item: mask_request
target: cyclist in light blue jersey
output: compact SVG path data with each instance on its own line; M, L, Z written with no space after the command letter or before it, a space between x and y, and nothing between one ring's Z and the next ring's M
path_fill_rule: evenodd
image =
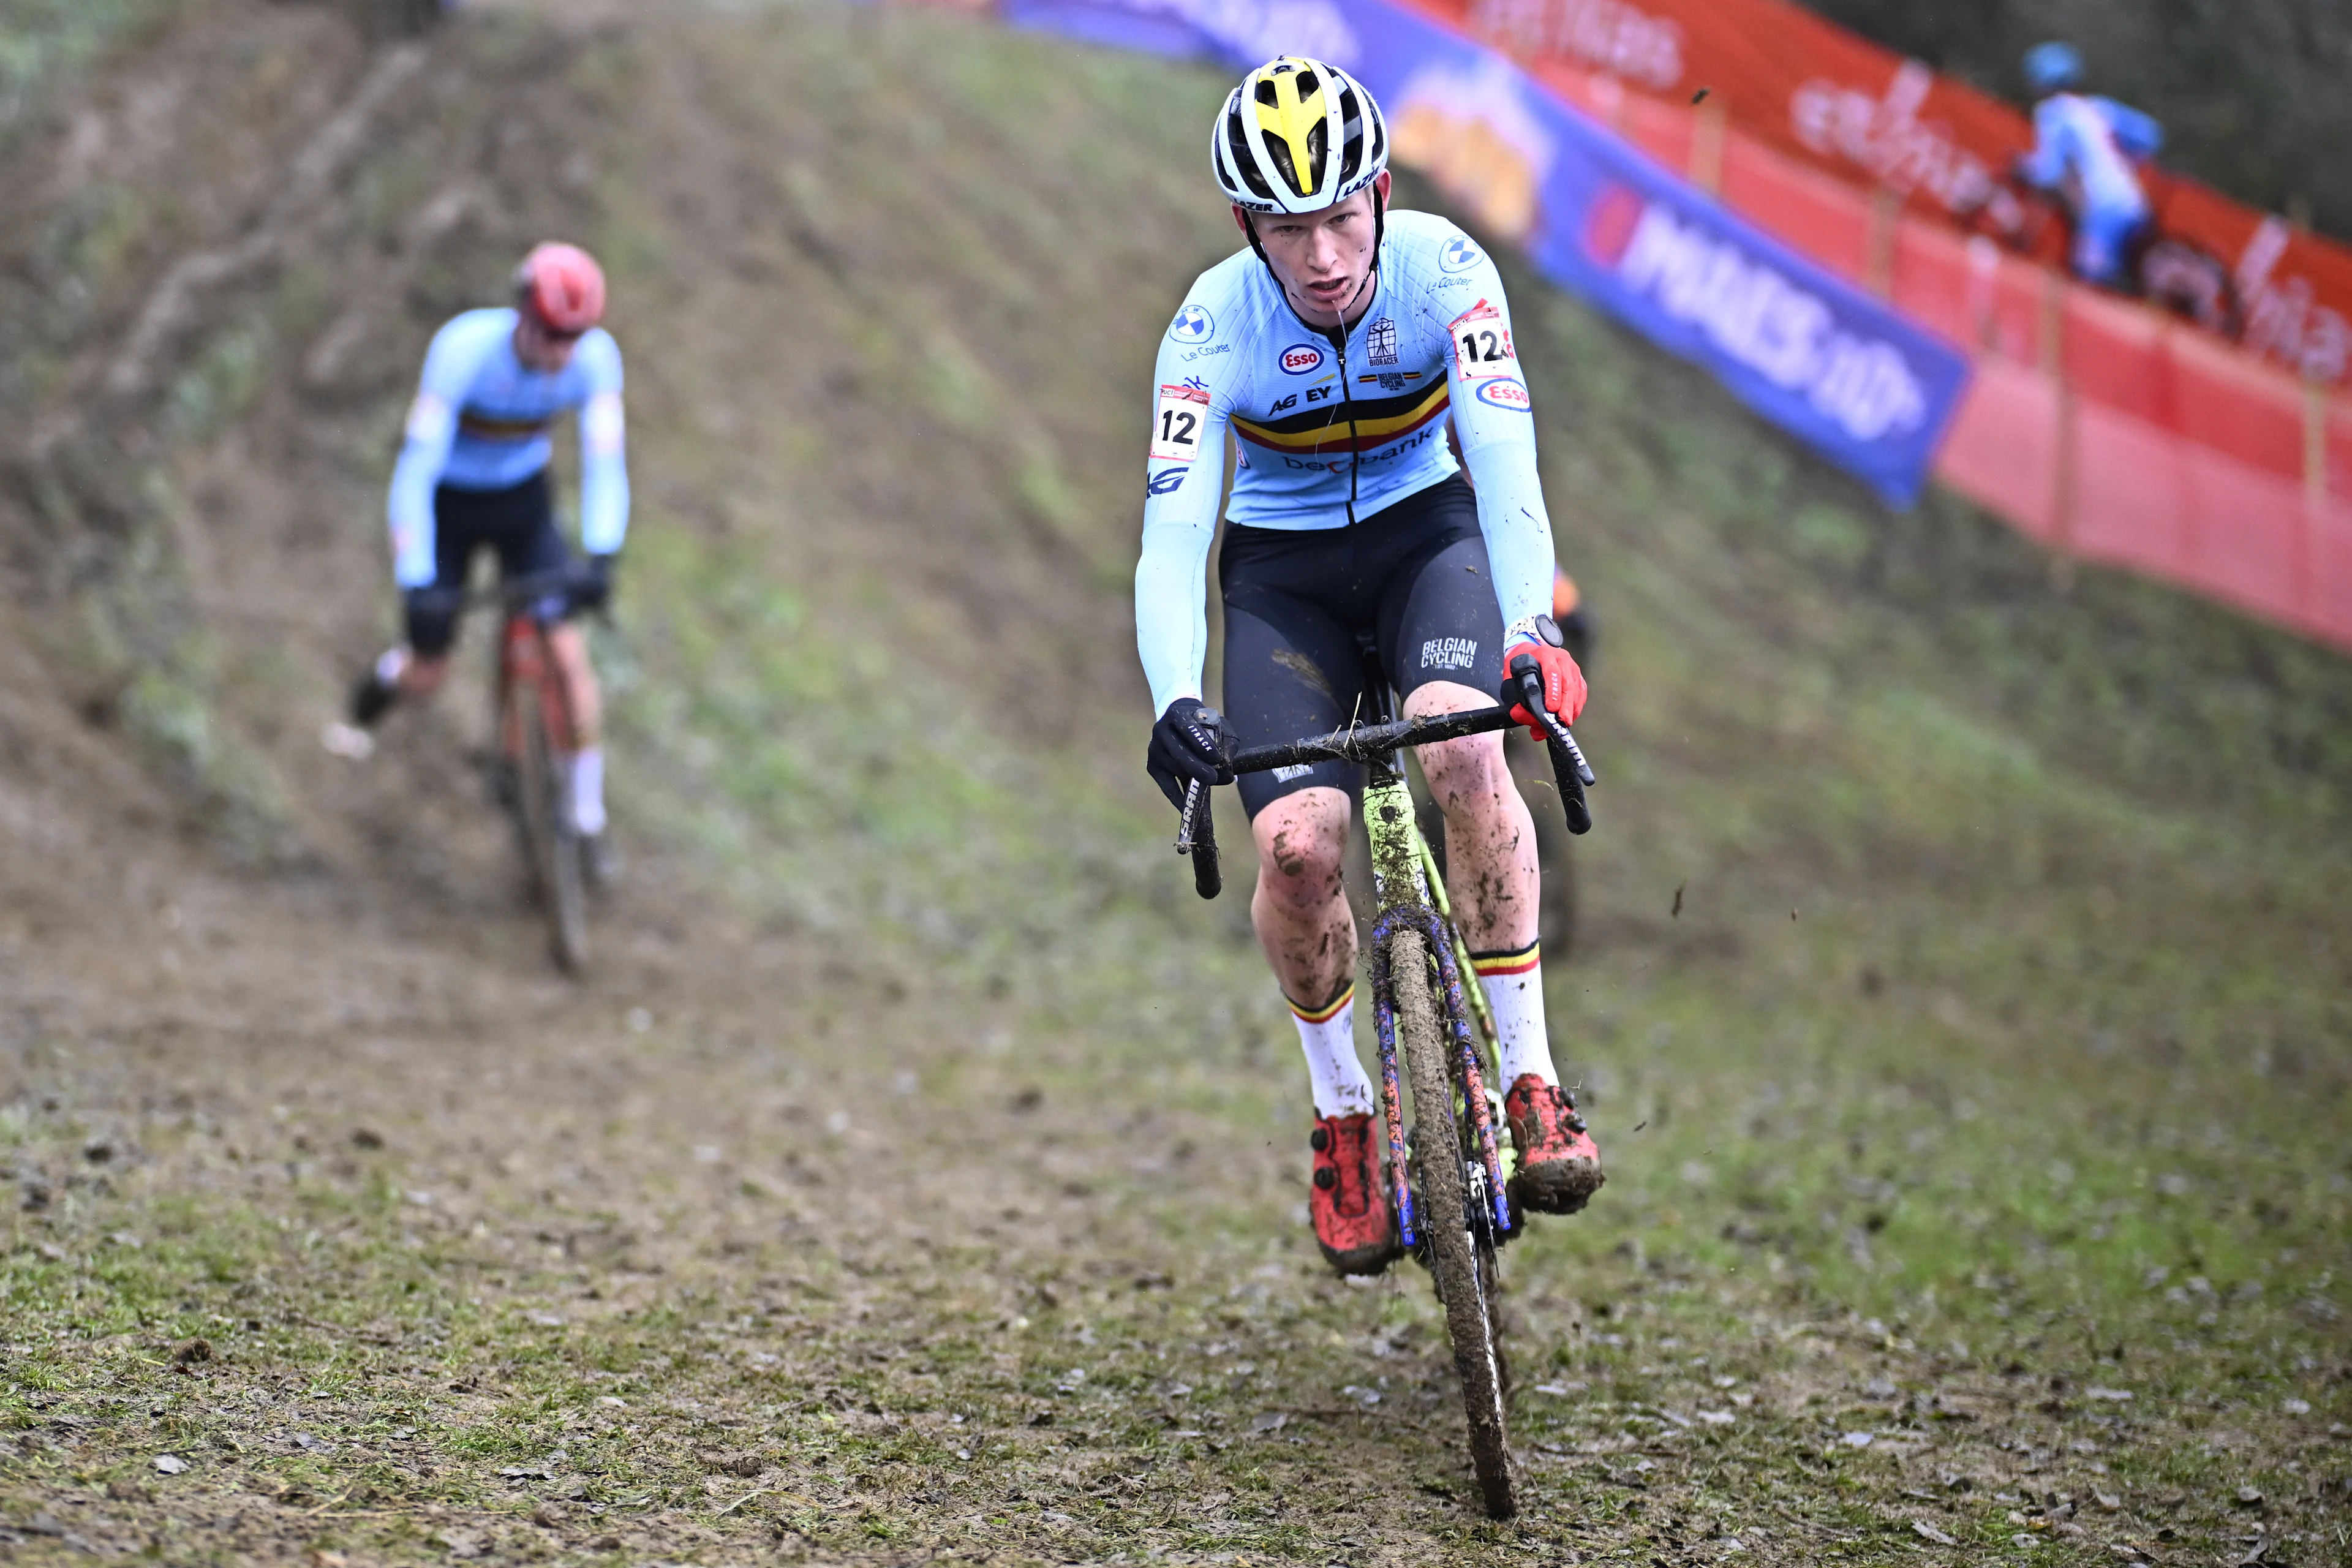
M1512 656L1528 652L1544 667L1547 708L1571 721L1583 702L1584 679L1549 624L1555 562L1537 467L1530 404L1499 276L1480 247L1442 217L1388 210L1387 131L1371 96L1346 72L1313 59L1284 57L1253 71L1229 99L1212 136L1215 174L1249 246L1199 278L1160 345L1136 604L1138 640L1157 713L1148 765L1173 802L1190 781L1233 782L1219 760L1221 731L1244 746L1330 731L1355 717L1366 678L1360 637L1412 718L1493 704ZM1342 849L1361 770L1328 762L1242 779L1261 862L1252 919L1297 1024L1316 1102L1310 1213L1322 1252L1342 1272L1377 1273L1399 1253L1372 1127L1373 1092L1352 1042L1355 926L1340 885ZM1542 1008L1536 836L1495 733L1421 748L1422 767L1444 814L1451 896L1497 1023L1507 1112L1519 1155L1513 1194L1527 1209L1571 1212L1601 1184L1598 1153L1552 1066ZM1219 569L1224 609L1223 716L1202 706L1206 563L1222 509L1227 527ZM1237 454L1230 499L1224 489L1226 437Z
M609 597L613 563L626 534L629 498L625 458L622 355L601 325L606 289L601 270L587 253L567 244L535 247L516 273L514 307L467 310L445 324L432 340L391 486L387 509L396 583L404 599L407 640L383 656L353 694L352 720L372 727L397 700L428 698L445 680L464 587L473 557L485 547L495 552L504 577L557 575L572 566L571 553L556 527L547 472L552 455L551 423L565 411L578 410L581 444L581 542L587 559L567 597L573 607L598 608ZM574 825L586 840L592 871L606 868L599 690L581 631L568 623L554 629L549 640L570 692L574 749L566 758Z
M2105 287L2137 292L2136 254L2150 230L2152 210L2137 166L2160 149L2164 136L2159 123L2147 114L2108 99L2080 93L2084 67L2078 51L2064 43L2046 43L2028 51L2023 67L2034 98L2035 148L2015 160L2015 172L2022 181L2057 195L2067 205L2074 225L2069 267L2079 279Z

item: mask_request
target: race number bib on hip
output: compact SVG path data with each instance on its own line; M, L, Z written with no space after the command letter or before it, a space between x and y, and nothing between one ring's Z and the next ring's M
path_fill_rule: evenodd
M1188 384L1160 384L1149 458L1154 461L1191 462L1198 456L1209 412L1210 395L1204 387Z
M1463 382L1473 383L1517 374L1516 357L1509 331L1497 310L1483 300L1450 323L1449 331Z

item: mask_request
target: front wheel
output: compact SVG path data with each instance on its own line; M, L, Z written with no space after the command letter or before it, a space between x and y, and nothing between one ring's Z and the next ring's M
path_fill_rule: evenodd
M1473 1229L1473 1176L1454 1105L1451 1033L1442 1027L1430 977L1432 960L1423 936L1410 929L1394 936L1391 957L1399 1040L1413 1093L1415 1132L1414 1163L1419 1180L1422 1240L1444 1311L1464 1398L1472 1460L1486 1510L1491 1518L1507 1521L1517 1513L1517 1478L1507 1436L1504 1363L1499 1342L1495 1258L1484 1226Z
M548 921L552 956L566 973L579 973L587 955L586 909L582 851L566 801L566 782L555 755L541 692L531 681L515 681L508 697L513 708L511 734L519 731L521 746L516 785L518 813L540 902Z

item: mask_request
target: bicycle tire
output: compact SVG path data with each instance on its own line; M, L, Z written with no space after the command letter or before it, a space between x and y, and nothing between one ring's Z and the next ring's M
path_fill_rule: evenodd
M1393 936L1391 961L1399 1042L1413 1093L1422 1243L1444 1312L1464 1401L1473 1467L1486 1511L1495 1520L1508 1520L1517 1513L1517 1479L1507 1439L1504 1363L1499 1342L1495 1260L1469 1228L1464 1142L1454 1108L1452 1037L1441 1031L1427 944L1419 931L1407 930Z
M547 919L551 953L558 965L570 974L581 972L587 955L586 900L580 847L564 809L562 784L539 692L530 681L516 681L508 692L523 747L517 791L518 807L541 909Z

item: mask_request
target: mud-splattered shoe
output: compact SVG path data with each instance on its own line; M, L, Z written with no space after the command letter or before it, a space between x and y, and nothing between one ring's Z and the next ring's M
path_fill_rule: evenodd
M590 886L599 889L609 889L622 879L624 864L608 831L593 834L583 834L580 838L580 847L583 872Z
M1314 1160L1309 1207L1317 1240L1324 1257L1341 1275L1373 1275L1382 1271L1402 1252L1388 1188L1381 1173L1381 1145L1375 1135L1375 1121L1368 1112L1318 1118L1309 1140Z
M1523 1210L1552 1214L1570 1214L1581 1209L1604 1182L1598 1151L1570 1094L1530 1072L1520 1076L1505 1097L1505 1110L1517 1153L1517 1169L1509 1183L1510 1195Z
M398 696L397 687L384 680L377 671L371 669L353 688L349 703L349 714L352 726L363 731L373 729L395 702Z

